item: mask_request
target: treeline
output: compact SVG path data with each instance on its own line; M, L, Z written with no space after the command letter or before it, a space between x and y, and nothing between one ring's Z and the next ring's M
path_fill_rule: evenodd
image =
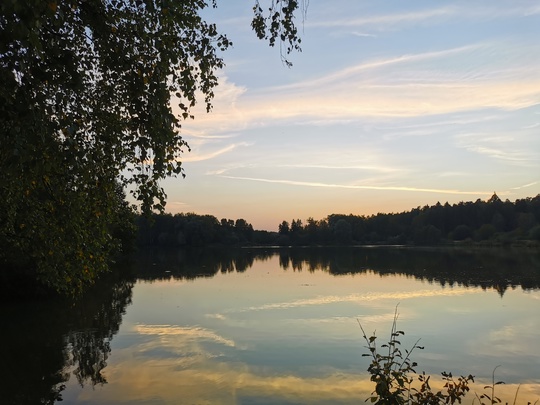
M462 202L451 205L449 203L420 207L401 213L379 214L368 216L333 214L322 220L308 218L305 224L299 219L295 219L290 222L284 221L278 226L278 232L273 232L254 230L251 224L243 219L232 220L228 219L218 220L215 216L194 214L156 215L150 218L138 217L139 232L138 239L139 245L152 246L255 245L267 245L288 246L369 244L430 245L467 241L485 243L505 244L520 241L540 241L540 195L517 200L513 202L507 200L503 202L495 193L489 200L483 201L479 199L474 202Z
M150 217L139 216L136 221L138 232L137 241L139 246L163 246L168 247L191 246L224 245L237 245L264 244L276 237L276 233L254 230L252 225L243 219L234 220L225 218L220 221L212 215L200 215L192 213L183 213L175 215L165 214L157 214Z

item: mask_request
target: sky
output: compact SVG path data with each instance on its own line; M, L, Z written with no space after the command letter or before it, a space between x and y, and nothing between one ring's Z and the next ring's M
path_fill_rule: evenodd
M220 1L216 10L206 10L204 15L232 40L234 46L222 54L227 66L221 71L211 114L206 114L202 105L194 110L195 119L184 122L181 133L192 149L182 157L186 178L167 179L162 183L168 196L167 213L191 212L229 219L245 218L256 229L276 231L283 220L314 218L320 220L331 214L367 215L407 211L420 206L488 199L495 191L503 201L535 196L540 192L540 2L515 0L441 1L365 1L361 0L309 1L305 18L299 12L297 22L302 40L302 52L289 56L294 67L288 68L281 61L279 47L273 48L258 40L250 28L253 0Z

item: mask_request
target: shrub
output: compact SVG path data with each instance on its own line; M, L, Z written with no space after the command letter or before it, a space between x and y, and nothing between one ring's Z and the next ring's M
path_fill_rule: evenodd
M446 392L433 392L429 383L430 377L423 372L418 375L414 369L418 364L410 359L411 354L416 348L422 351L423 347L418 345L419 340L408 350L403 353L401 349L401 342L397 339L405 333L397 328L398 313L396 308L389 341L378 348L377 343L377 338L374 334L368 338L360 322L359 322L369 353L362 356L371 357L371 363L367 369L371 375L370 380L375 383L375 389L368 400L376 405L427 404L450 404L459 403L469 390L468 382L474 382L474 377L470 375L466 377L462 376L456 379L449 373L443 372L442 377L445 383ZM420 383L419 387L411 385L416 379Z
M418 345L420 339L415 342L411 349L402 351L399 338L406 333L397 329L398 312L396 307L389 340L378 347L375 332L369 338L358 320L369 353L362 355L372 359L368 369L371 381L375 383L375 389L367 400L376 405L414 405L427 404L432 405L461 403L465 396L470 390L470 384L474 382L474 375L462 376L455 378L450 372L442 372L443 390L434 391L430 385L430 376L423 372L417 375L415 368L418 364L410 359L414 350L421 350L425 348ZM503 402L495 395L495 387L505 382L495 380L495 372L498 366L493 371L491 384L484 387L486 391L482 395L475 394L475 398L481 405L496 404ZM516 402L519 387L515 394L514 405Z

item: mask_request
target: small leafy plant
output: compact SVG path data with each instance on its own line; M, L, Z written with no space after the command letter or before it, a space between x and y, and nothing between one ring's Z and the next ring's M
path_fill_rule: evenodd
M415 370L418 364L410 359L414 350L423 350L425 347L419 346L420 338L416 341L410 349L402 351L400 337L404 335L403 331L397 329L398 312L396 307L390 337L387 343L378 346L375 331L369 338L358 319L358 322L370 353L362 354L366 357L371 357L371 362L367 371L371 374L370 380L375 383L375 389L366 400L376 405L437 405L461 403L464 398L470 390L470 384L474 382L474 376L470 375L466 376L454 377L450 372L442 372L443 390L434 391L430 385L430 376L424 373L418 374ZM495 380L495 372L498 366L492 372L492 383L484 387L485 392L480 395L476 394L473 403L478 400L481 405L492 405L502 403L501 399L495 394L495 387L505 382ZM519 386L515 394L513 405L515 405L519 390ZM538 399L533 405L538 404Z
M377 405L428 404L449 404L460 403L469 390L469 383L474 382L474 376L461 376L456 379L451 373L443 372L442 377L445 391L433 391L430 385L430 377L424 373L417 374L415 368L418 364L411 360L411 355L415 349L421 350L425 348L418 345L420 339L415 342L411 349L402 351L400 337L404 335L403 331L397 329L398 312L396 306L390 337L387 343L377 346L377 337L375 333L368 337L359 320L358 322L370 353L362 354L372 359L367 371L371 374L370 378L375 384L375 389L367 400ZM413 386L415 379L419 383Z

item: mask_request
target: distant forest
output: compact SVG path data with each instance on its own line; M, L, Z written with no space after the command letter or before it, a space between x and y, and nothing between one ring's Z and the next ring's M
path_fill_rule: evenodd
M173 247L218 245L241 246L257 245L280 246L353 245L387 244L398 245L431 245L459 243L501 244L524 243L538 246L540 241L540 195L512 201L502 201L495 193L488 201L462 202L451 205L447 203L415 208L407 212L385 214L381 213L371 216L332 214L320 221L309 217L304 224L301 219L294 219L290 222L285 220L277 226L278 232L256 230L244 219L218 219L211 215L200 215L192 213L166 214L137 217L138 232L137 240L138 246L160 246Z

